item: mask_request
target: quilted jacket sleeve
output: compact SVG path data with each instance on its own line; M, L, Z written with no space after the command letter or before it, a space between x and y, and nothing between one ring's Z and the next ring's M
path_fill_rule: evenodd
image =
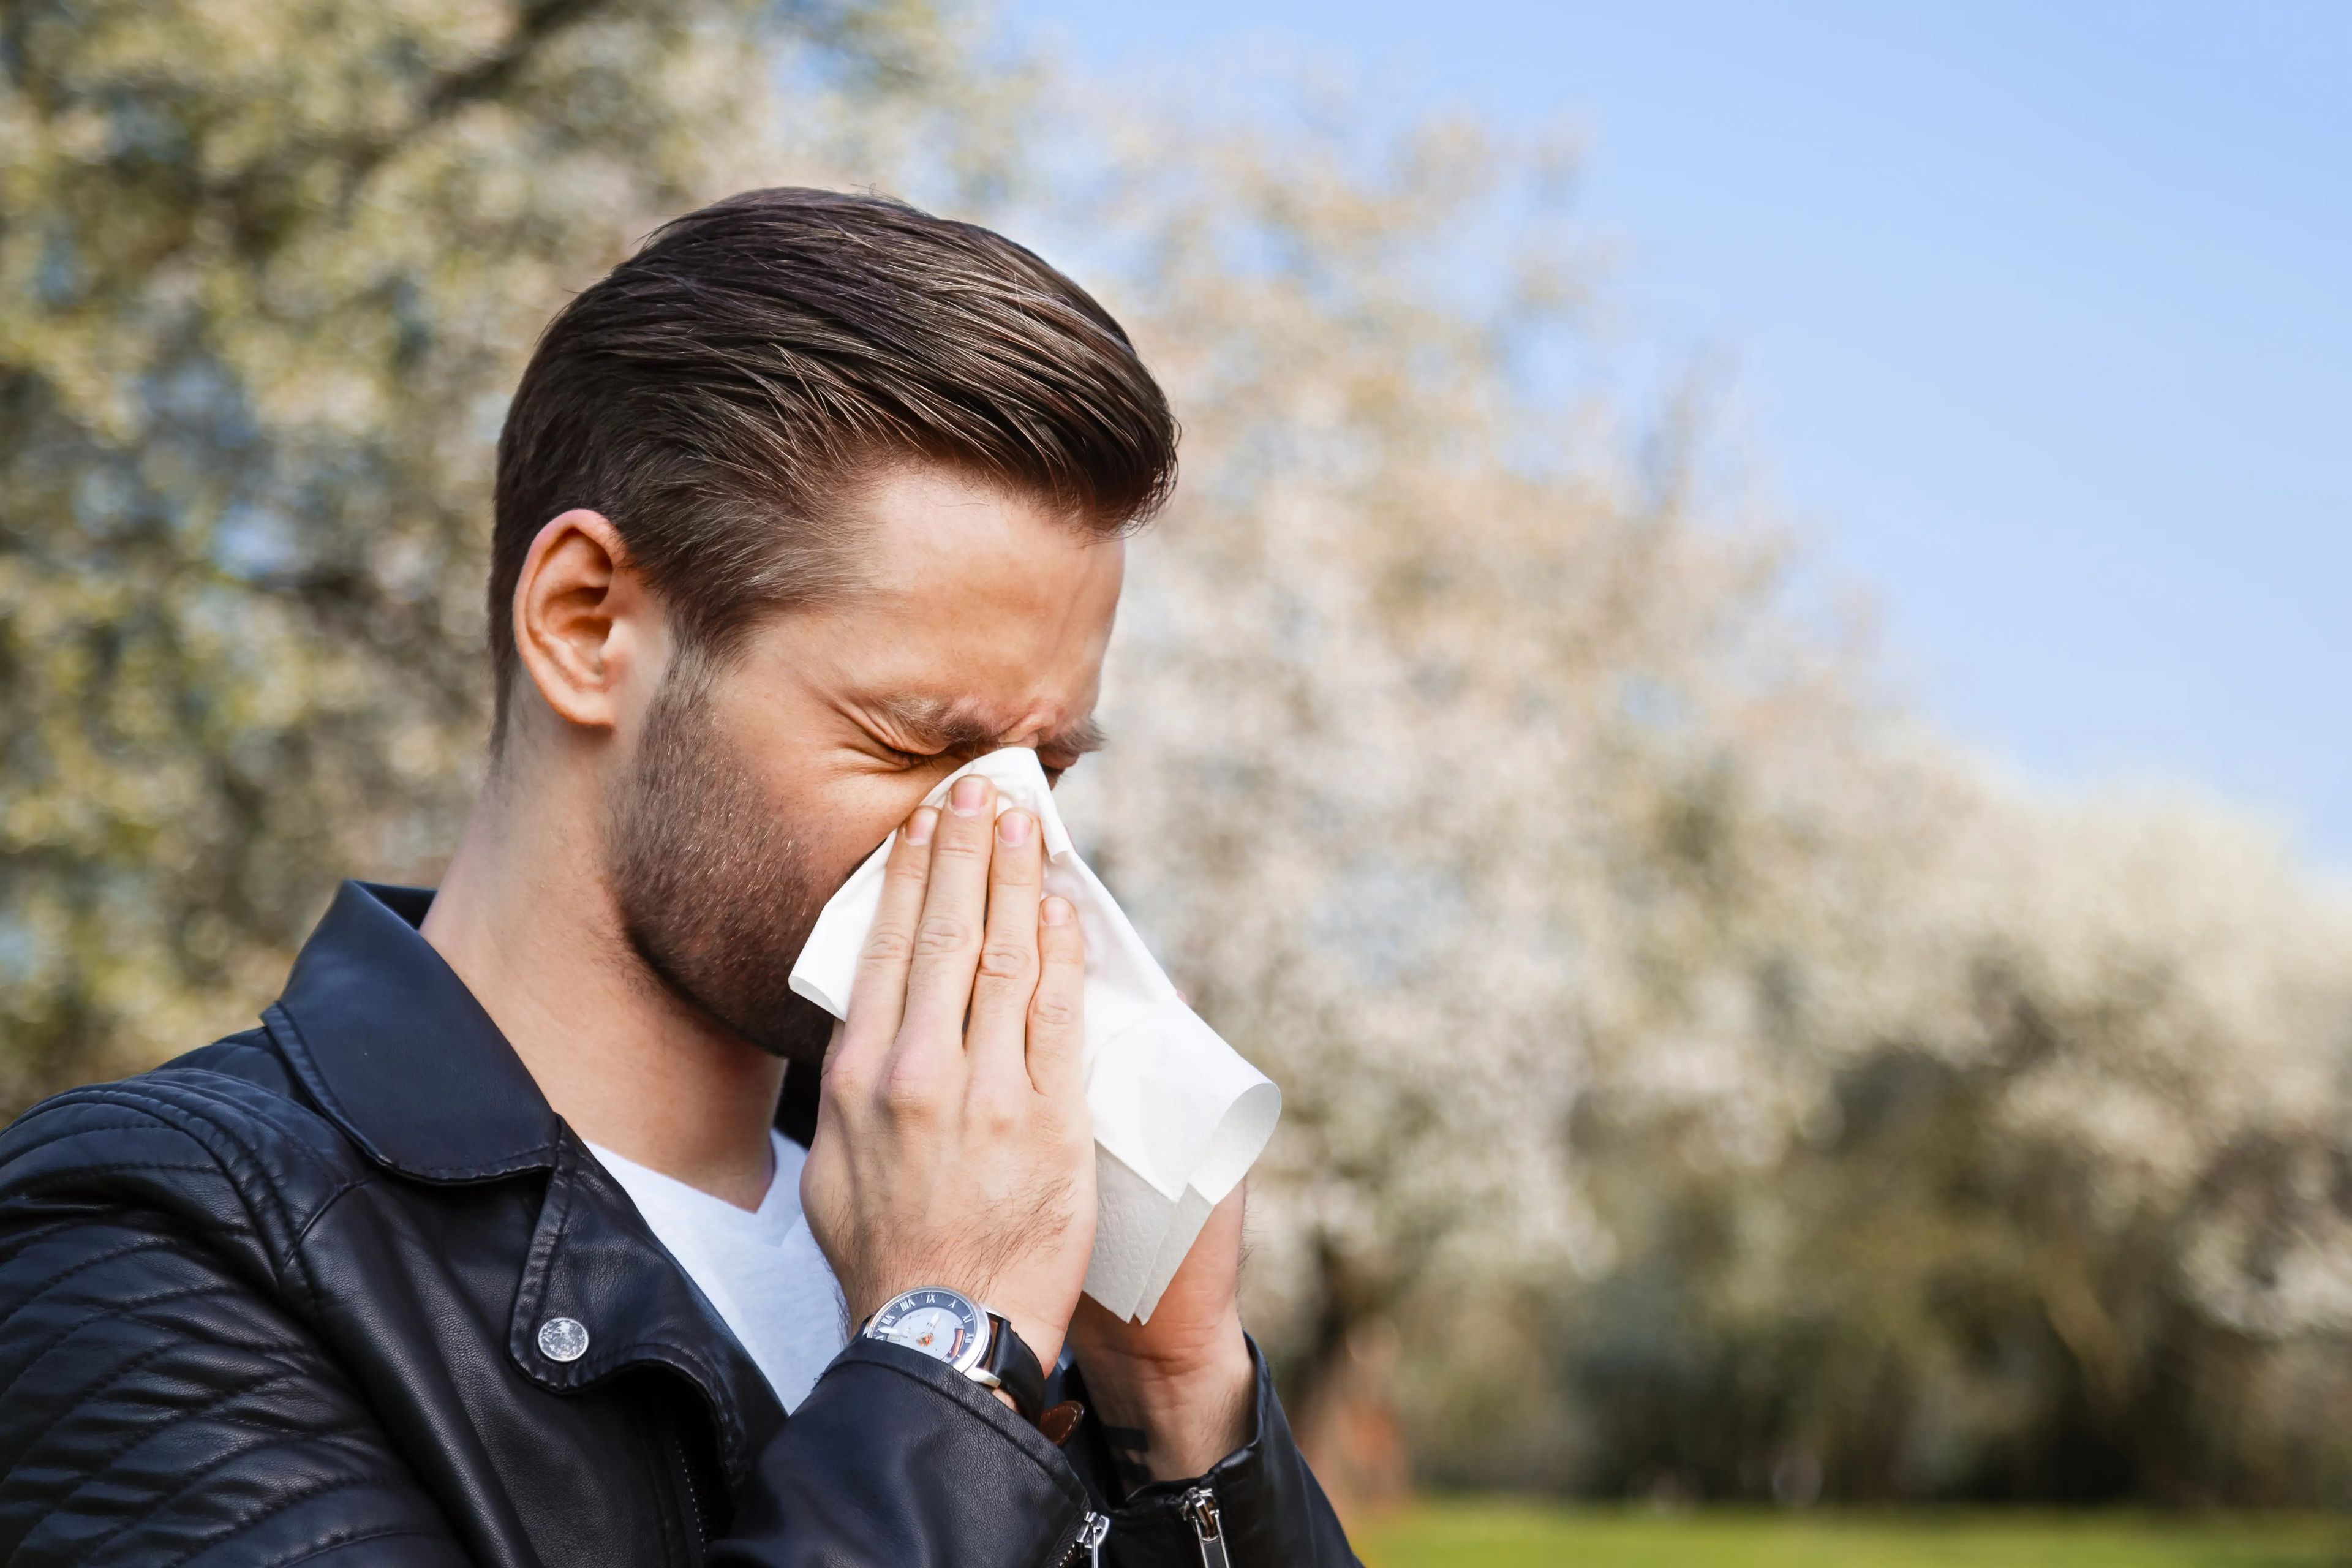
M436 1508L417 1487L358 1398L304 1331L160 1213L104 1211L0 1215L0 1557L15 1567L166 1562L204 1568L383 1564L390 1568L453 1568L467 1560Z

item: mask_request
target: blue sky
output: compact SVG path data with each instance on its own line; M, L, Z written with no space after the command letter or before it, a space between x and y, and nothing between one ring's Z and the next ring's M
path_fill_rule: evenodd
M1742 4L1534 5L1517 0L1187 0L1182 5L1005 0L1015 33L1091 71L1188 70L1260 50L1349 70L1390 113L1469 107L1510 128L1576 127L1587 149L1581 210L1621 252L1616 290L1627 331L1664 353L1731 365L1741 438L1830 571L1864 584L1878 603L1895 682L1954 732L2048 786L2179 785L2226 797L2278 823L2336 871L2352 868L2352 4Z

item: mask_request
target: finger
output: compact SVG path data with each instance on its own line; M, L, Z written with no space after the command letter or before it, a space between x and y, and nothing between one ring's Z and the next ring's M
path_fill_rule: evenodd
M958 782L939 818L933 844L930 872L916 931L897 1050L953 1049L959 1057L982 939L993 833L993 787L986 779L972 774Z
M1037 819L1025 810L1006 810L995 819L996 841L990 868L985 934L974 982L966 1038L976 1081L993 1081L1007 1085L1025 1084L1023 1067L1028 1013L1038 978L1039 900L1042 889L1042 858Z
M1082 1098L1084 944L1073 906L1066 899L1051 895L1042 901L1038 926L1040 973L1028 1010L1027 1064L1031 1080L1039 1093L1057 1100L1075 1101Z
M899 1026L915 937L929 873L931 849L939 812L924 806L913 813L893 841L886 867L876 917L861 951L845 1026L825 1058L825 1076L830 1078L845 1064L853 1070L887 1049Z

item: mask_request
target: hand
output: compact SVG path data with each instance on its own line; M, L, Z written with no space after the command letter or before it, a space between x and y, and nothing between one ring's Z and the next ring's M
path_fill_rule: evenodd
M1085 1298L1070 1324L1069 1341L1123 1481L1130 1489L1150 1481L1197 1478L1251 1439L1255 1373L1238 1311L1237 1289L1244 1205L1244 1190L1237 1187L1212 1214L1147 1323L1131 1323Z
M825 1059L817 1127L802 1176L803 1209L858 1322L902 1291L925 1285L950 1287L1006 1317L1047 1368L1055 1364L1088 1262L1096 1215L1094 1152L1081 1076L1082 937L1066 900L1041 898L1043 864L1036 819L1023 810L994 816L994 786L976 775L958 782L946 811L918 810L891 850L878 913L864 951L849 1013Z

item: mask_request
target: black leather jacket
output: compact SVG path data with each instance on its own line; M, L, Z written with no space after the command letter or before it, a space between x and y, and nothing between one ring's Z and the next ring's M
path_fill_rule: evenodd
M788 1420L753 1363L537 1086L474 998L415 931L430 894L345 884L263 1024L138 1078L69 1091L27 1112L0 1138L0 1553L15 1568L69 1563L487 1565L1052 1564L1085 1558L1097 1519L1108 1520L1099 1562L1131 1568L1203 1563L1180 1486L1152 1485L1113 1506L1091 1421L1060 1447L965 1379L906 1348L854 1340ZM1261 1365L1253 1441L1205 1476L1234 1568L1351 1563L1348 1543L1296 1447ZM542 1353L540 1328L559 1316L586 1327L586 1352L563 1362ZM795 1072L779 1124L804 1142L814 1120L814 1086Z

